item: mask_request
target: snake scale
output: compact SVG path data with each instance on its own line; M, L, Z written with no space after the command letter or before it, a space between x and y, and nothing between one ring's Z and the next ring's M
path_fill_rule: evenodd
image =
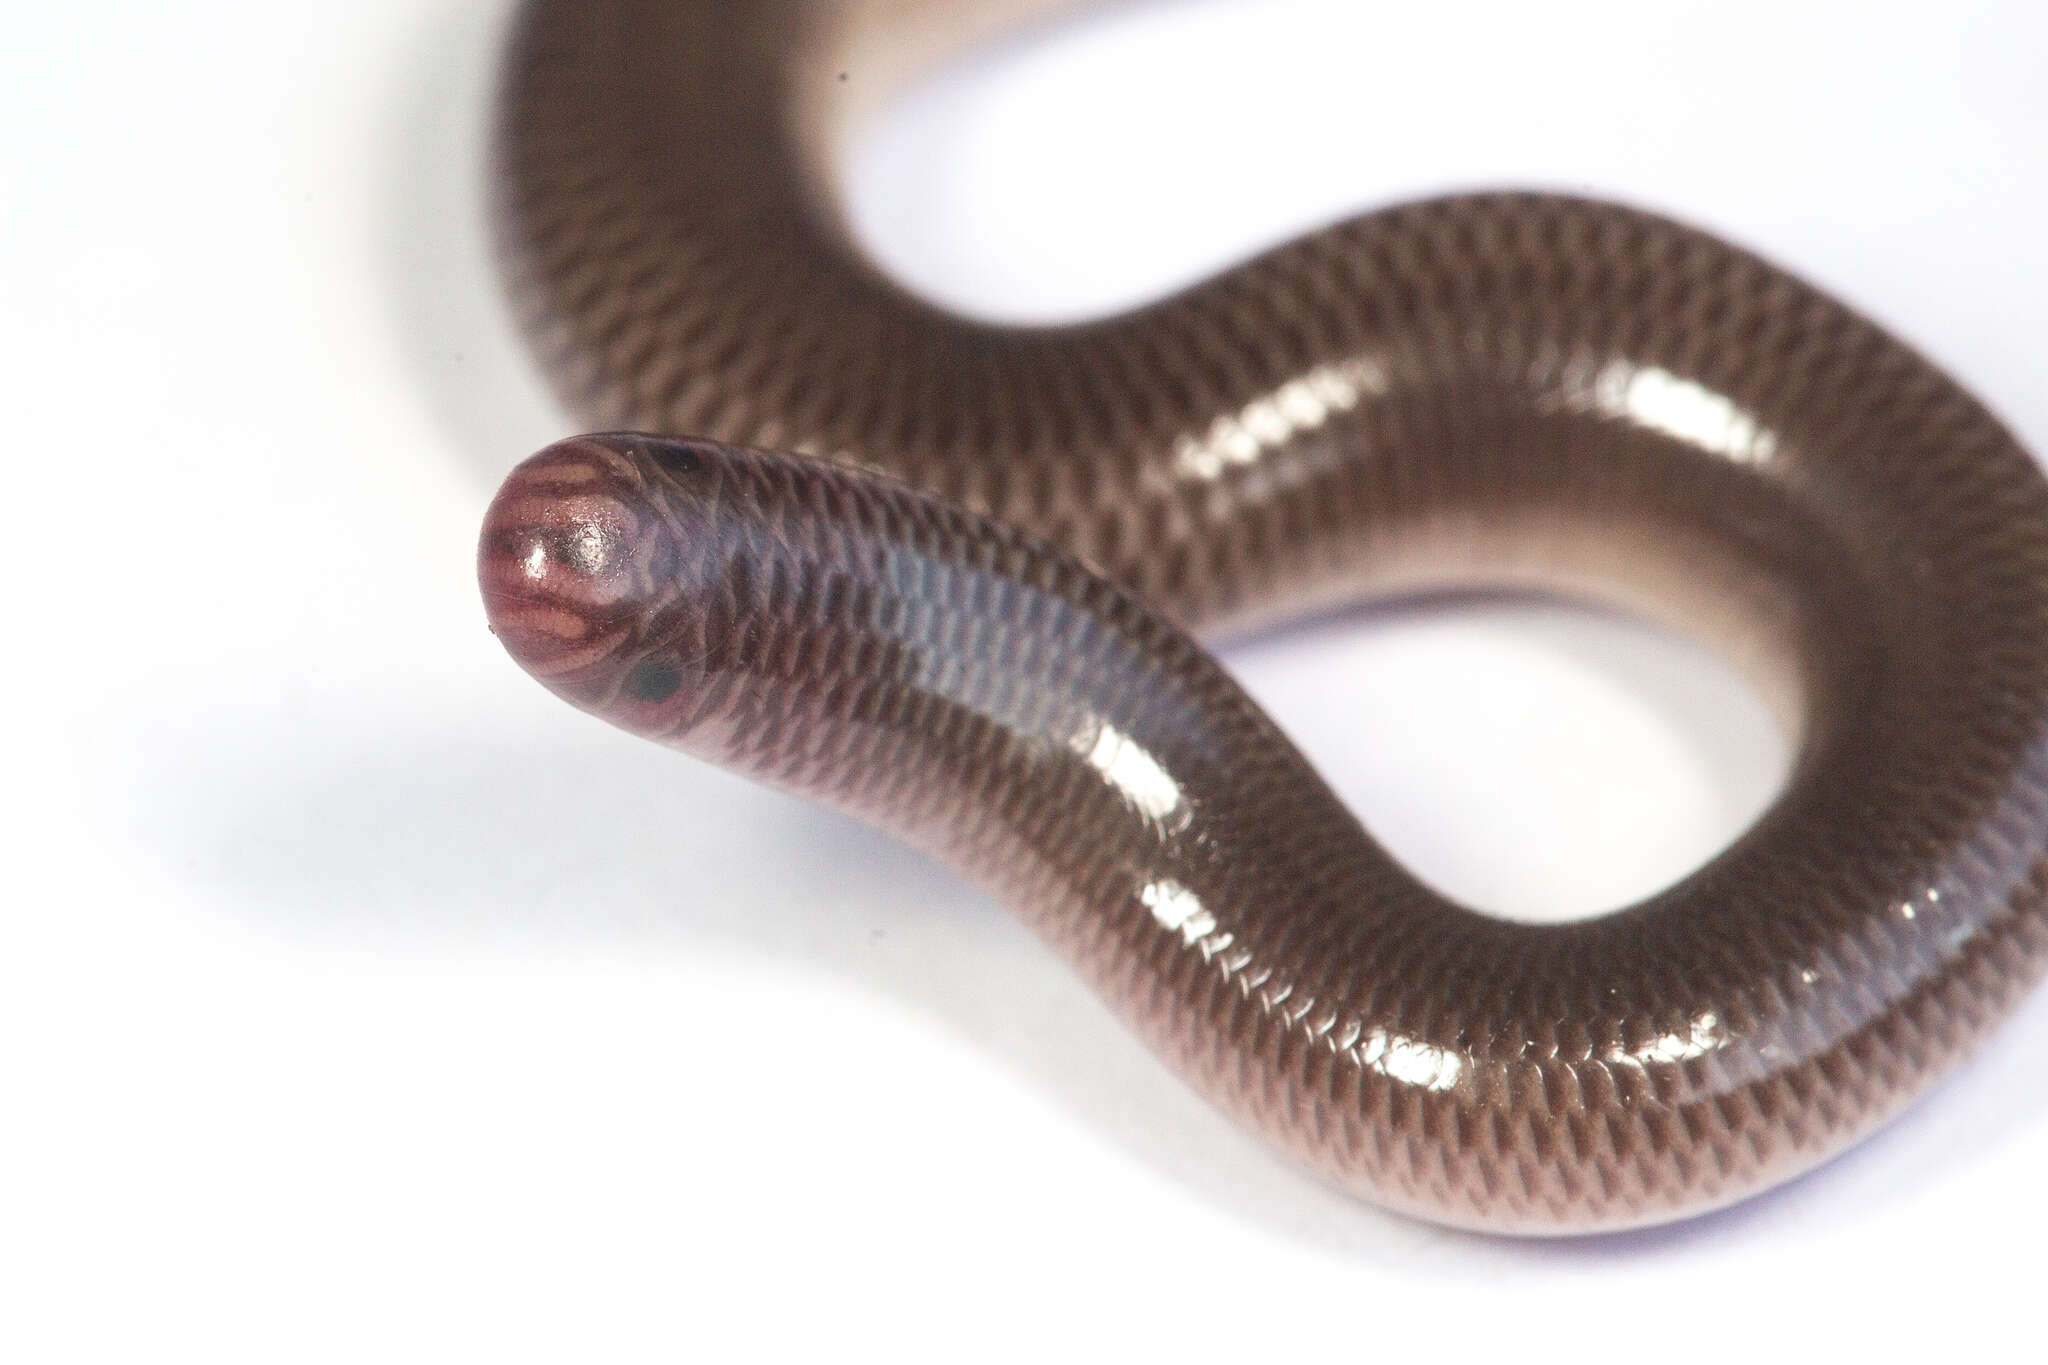
M1736 246L1636 209L1547 194L1478 193L1392 207L1316 232L1135 312L1073 326L1001 327L937 309L879 273L848 236L831 178L847 130L900 78L1004 25L1065 7L1059 0L528 0L510 40L493 154L500 253L523 326L566 402L599 433L556 444L513 471L487 514L478 567L492 625L511 655L559 696L618 725L854 814L951 863L1016 911L1192 1086L1298 1163L1377 1204L1448 1224L1529 1234L1664 1222L1732 1202L1812 1168L1902 1110L2009 1013L2048 962L2048 487L2027 451L1957 383L1856 313ZM1462 586L1531 588L1614 604L1708 641L1746 668L1794 721L1795 765L1775 804L1719 856L1641 904L1571 924L1511 923L1447 901L1378 847L1294 747L1196 640L1336 604Z

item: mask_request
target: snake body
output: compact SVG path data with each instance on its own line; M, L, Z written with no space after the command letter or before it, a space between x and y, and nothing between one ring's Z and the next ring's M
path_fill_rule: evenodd
M835 145L883 82L1004 21L1059 7L874 0L530 0L511 40L495 149L502 257L523 322L566 401L603 433L559 443L516 469L487 513L479 571L494 629L515 658L560 696L619 725L853 813L950 862L1016 910L1196 1089L1306 1167L1379 1204L1455 1225L1523 1233L1658 1223L1729 1203L1813 1167L1901 1111L2010 1011L2048 964L2048 485L2000 422L1935 367L1847 308L1737 247L1631 208L1536 194L1462 195L1375 212L1286 245L1163 302L1089 325L1012 329L948 314L871 268L849 239L829 188ZM1752 669L1797 724L1797 761L1782 795L1730 848L1666 891L1605 917L1551 926L1501 921L1438 896L1381 849L1196 639L1333 603L1449 586L1531 586L1614 602L1706 637Z

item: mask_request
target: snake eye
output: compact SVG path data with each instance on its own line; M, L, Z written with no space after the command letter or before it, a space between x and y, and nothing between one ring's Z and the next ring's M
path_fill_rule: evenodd
M684 476L693 473L699 468L700 460L696 451L689 446L676 442L665 441L651 444L646 452L654 462L665 471L676 476Z
M681 686L681 675L673 665L661 659L651 658L637 663L626 676L626 690L642 701L653 704L664 702L673 697Z

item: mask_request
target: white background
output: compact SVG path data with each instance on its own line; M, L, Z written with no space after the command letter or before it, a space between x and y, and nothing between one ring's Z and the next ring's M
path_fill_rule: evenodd
M11 1361L884 1358L1541 1358L1861 1356L2039 1349L2040 1226L2048 1220L2048 999L2036 999L1965 1073L1856 1154L1737 1210L1669 1231L1523 1245L1388 1218L1291 1173L1189 1096L1002 911L878 836L611 732L552 701L499 655L470 578L474 525L501 472L565 429L508 331L483 251L478 153L501 4L451 0L22 5L0 54L0 376L5 376L6 906L0 913L0 1357ZM1000 317L1078 316L1143 299L1335 214L1446 188L1529 183L1619 196L1725 231L1852 299L1962 376L2038 450L2048 450L2048 9L2035 5L1185 3L1143 3L994 50L916 90L866 141L849 174L858 228L889 267L938 298ZM1374 612L1235 649L1230 657L1393 848L1439 885L1503 912L1590 911L1656 888L1726 841L1768 798L1786 757L1754 699L1692 647L1570 610L1499 604L1446 613Z

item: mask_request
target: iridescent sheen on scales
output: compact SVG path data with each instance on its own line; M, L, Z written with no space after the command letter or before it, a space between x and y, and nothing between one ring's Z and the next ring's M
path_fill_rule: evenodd
M2048 485L2025 450L1955 382L1860 316L1738 247L1632 208L1541 194L1462 195L1375 212L1291 243L1156 305L1087 325L1011 329L952 315L908 294L865 261L836 213L828 169L856 116L949 46L1059 1L530 0L512 39L495 151L503 258L523 322L565 399L604 433L561 442L516 469L487 514L479 572L494 627L516 660L566 700L629 729L851 812L962 868L1026 919L1191 1085L1300 1163L1372 1201L1452 1224L1529 1233L1656 1223L1726 1204L1811 1168L1900 1111L2007 1014L2048 964ZM1196 639L1334 604L1437 588L1503 585L1599 598L1705 637L1749 670L1797 729L1798 761L1782 795L1734 845L1675 886L1606 917L1558 926L1509 923L1444 900L1381 849Z

